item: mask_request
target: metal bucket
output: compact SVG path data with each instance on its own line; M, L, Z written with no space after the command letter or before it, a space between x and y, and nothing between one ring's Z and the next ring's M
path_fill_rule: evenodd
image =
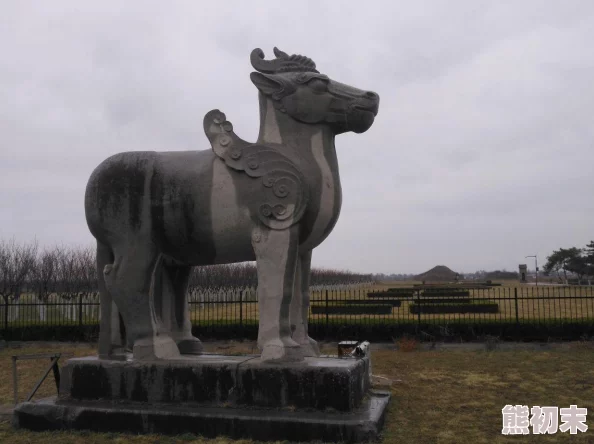
M350 356L351 354L358 344L358 342L356 341L342 341L338 343L338 357L343 357Z

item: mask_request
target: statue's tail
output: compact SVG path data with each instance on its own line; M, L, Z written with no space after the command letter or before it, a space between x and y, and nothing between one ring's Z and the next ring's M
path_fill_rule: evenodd
M114 260L114 255L112 250L109 246L98 241L97 244L97 253L96 257L98 286L100 297L100 317L99 356L102 358L109 358L114 350L123 346L120 328L119 317L119 312L113 301L105 282L104 273L107 267L112 267Z

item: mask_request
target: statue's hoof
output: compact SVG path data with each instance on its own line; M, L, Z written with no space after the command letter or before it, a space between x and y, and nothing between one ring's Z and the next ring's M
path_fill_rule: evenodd
M180 354L178 347L171 337L162 335L161 336L148 338L139 339L135 341L133 349L133 358L136 360L148 361L158 359L172 359L179 358Z
M303 356L308 357L318 357L320 356L320 352L319 347L316 341L310 338L308 338L308 340L300 345Z
M178 349L181 354L192 354L197 355L203 353L203 345L200 340L196 338L186 339L177 342Z
M297 343L290 344L286 344L279 340L274 340L266 343L263 347L260 359L264 362L295 362L302 361L304 358L301 348Z

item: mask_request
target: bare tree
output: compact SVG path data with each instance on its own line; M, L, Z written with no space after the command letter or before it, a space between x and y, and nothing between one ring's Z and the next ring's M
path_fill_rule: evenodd
M76 307L74 303L80 293L83 286L83 280L81 276L81 270L78 252L78 248L74 247L60 247L58 257L58 264L57 293L61 300L60 311L62 316L64 316L69 320L76 320Z
M95 249L92 247L87 247L76 250L76 259L78 271L77 276L80 281L78 288L79 292L78 295L84 297L90 297L98 295L98 286L96 265L95 256Z
M239 291L244 291L244 298L246 290L254 290L257 286L257 269L253 262L195 267L192 272L188 292L194 301L220 300L236 300ZM352 286L372 283L374 279L371 274L360 274L347 271L314 268L311 272L311 289L318 287L339 287Z
M20 297L27 279L35 264L38 246L37 241L29 243L18 244L13 238L11 241L0 241L0 295L3 299L5 304L4 319L5 328L7 328L9 317L8 312L10 300L17 301Z
M44 249L42 253L36 258L36 262L32 272L32 280L33 290L38 301L42 303L39 307L40 321L46 321L46 311L47 303L51 294L56 292L56 286L58 271L58 262L59 250L55 247L51 249Z
M77 258L78 278L80 282L78 286L79 293L78 296L80 321L90 316L93 310L92 306L88 304L99 295L97 271L95 257L95 247L85 247L77 250Z

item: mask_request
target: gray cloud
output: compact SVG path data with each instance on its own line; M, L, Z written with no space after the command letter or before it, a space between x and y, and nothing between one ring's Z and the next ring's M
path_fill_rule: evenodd
M106 157L119 151L208 149L201 122L204 114L215 107L224 111L242 137L254 141L258 129L257 94L249 79L249 52L259 46L270 56L273 46L313 58L322 72L345 83L381 94L380 114L371 130L363 135L343 135L336 140L345 202L335 231L314 253L314 265L374 272L421 272L441 262L463 272L483 268L514 268L529 253L543 257L559 246L580 246L593 239L594 131L592 120L594 57L589 47L594 38L594 5L590 0L557 2L520 1L337 2L153 2L145 1L83 3L67 0L51 2L19 1L3 5L0 75L0 237L27 240L36 236L43 243L91 243L82 205L86 181L93 168Z

